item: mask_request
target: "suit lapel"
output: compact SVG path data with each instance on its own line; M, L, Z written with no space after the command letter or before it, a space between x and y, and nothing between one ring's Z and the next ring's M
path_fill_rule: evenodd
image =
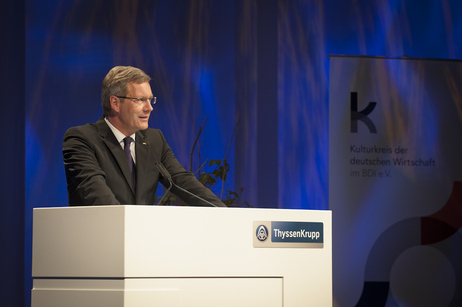
M124 151L111 130L105 121L103 117L101 117L96 124L98 131L104 142L114 157L116 161L118 166L123 174L123 175L133 194L135 196L135 191L132 180L130 169Z

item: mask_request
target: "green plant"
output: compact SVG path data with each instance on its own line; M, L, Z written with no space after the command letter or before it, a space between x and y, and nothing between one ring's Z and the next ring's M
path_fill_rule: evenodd
M220 182L222 186L221 188L220 199L229 207L251 207L248 202L241 200L244 189L242 186L237 192L227 189L227 176L230 169L227 158L221 160L209 160L209 167L216 166L211 172L201 172L198 179L201 183L210 188Z
M190 171L193 172L193 158L196 147L198 148L199 168L194 173L195 175L202 184L210 189L218 184L221 184L221 191L219 197L226 206L231 207L252 207L247 201L243 201L242 198L245 188L241 186L237 191L229 190L227 184L228 174L231 168L228 162L231 150L231 147L236 130L239 124L239 121L237 122L233 132L229 141L227 140L224 151L224 158L216 160L213 159L208 162L208 166L213 168L207 172L203 170L207 160L203 163L201 161L201 155L199 141L200 136L205 127L209 117L208 116L203 125L199 127L199 130L197 131L193 121L194 128L196 133L196 138L190 153ZM169 192L163 199L162 204L169 205L186 205L183 201L173 194ZM167 191L164 187L164 193Z

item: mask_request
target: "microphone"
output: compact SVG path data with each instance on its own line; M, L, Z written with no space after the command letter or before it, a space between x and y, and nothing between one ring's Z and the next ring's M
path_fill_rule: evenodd
M155 162L155 165L163 177L169 181L170 185L166 191L165 190L164 194L161 199L158 203L157 205L160 205L172 187L173 186L173 182L171 176L167 170L163 166L160 162Z
M168 193L172 186L174 186L184 192L204 202L209 205L214 207L218 207L218 206L208 201L197 195L192 193L181 187L175 184L172 179L171 175L165 167L161 162L155 162L156 167L164 178L168 180L170 184L170 186L164 194L160 202L158 203L160 204L167 193Z

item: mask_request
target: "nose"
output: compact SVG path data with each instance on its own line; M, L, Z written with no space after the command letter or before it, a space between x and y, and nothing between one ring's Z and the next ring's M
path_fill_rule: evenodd
M150 112L152 112L153 108L151 104L152 103L146 103L145 106L145 111Z
M153 109L153 105L152 107L151 101L152 100L148 99L144 101L144 106L143 110L146 111L151 112Z

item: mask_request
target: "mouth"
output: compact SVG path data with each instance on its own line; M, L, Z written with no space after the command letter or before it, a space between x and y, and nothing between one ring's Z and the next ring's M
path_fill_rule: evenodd
M146 121L146 123L149 119L149 116L141 116L138 118L142 121Z

